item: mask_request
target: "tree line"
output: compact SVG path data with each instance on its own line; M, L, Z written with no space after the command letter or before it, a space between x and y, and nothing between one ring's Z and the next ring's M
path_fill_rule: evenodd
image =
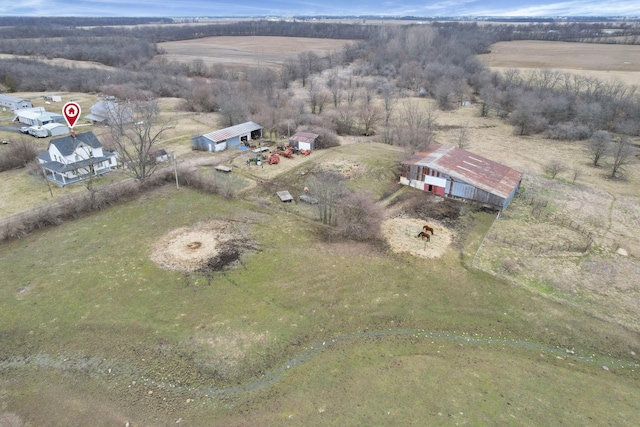
M607 132L615 143L622 136L640 136L640 101L635 88L614 82L549 70L492 72L480 62L477 55L489 51L491 44L500 39L501 25L491 29L474 24L438 23L433 25L367 26L368 37L347 44L341 49L323 57L313 52L304 52L288 58L278 67L228 67L221 65L207 66L201 58L188 64L150 58L152 50L115 71L57 67L26 59L0 59L0 82L12 91L64 91L103 92L124 99L135 100L169 96L182 98L184 110L203 112L219 111L228 126L251 120L261 123L268 132L284 135L298 128L325 133L327 142L332 140L331 134L376 136L381 142L403 145L408 153L417 150L434 141L438 111L454 109L466 102L477 103L480 116L497 116L509 122L518 135L542 134L551 139L590 141L598 131ZM316 28L335 27L305 23L272 23L265 20L234 25L214 26L244 34L255 30L254 34L274 33L286 28L297 34L317 35ZM168 31L164 36L156 35L141 42L176 36L183 28L152 27L138 30L152 34ZM425 108L412 100L410 94L435 99L435 108ZM296 96L289 88L293 81L300 82L305 91L305 97ZM190 33L207 30L201 26L184 26ZM459 146L467 144L464 129L460 129Z

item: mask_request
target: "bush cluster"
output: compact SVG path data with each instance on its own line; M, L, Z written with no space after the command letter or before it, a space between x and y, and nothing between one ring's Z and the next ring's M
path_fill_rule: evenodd
M22 238L34 230L54 225L58 225L70 218L76 218L85 213L101 210L121 202L131 199L152 188L175 182L175 176L171 168L165 168L157 172L143 183L130 179L106 186L97 190L84 192L66 196L54 203L32 209L19 215L8 218L0 223L0 241ZM237 186L228 177L220 178L216 175L205 176L193 170L182 169L178 171L179 184L213 194L219 194L229 198L235 195Z
M12 169L24 167L30 162L34 160L38 153L36 145L33 141L28 141L21 140L8 144L5 148L0 151L0 172Z

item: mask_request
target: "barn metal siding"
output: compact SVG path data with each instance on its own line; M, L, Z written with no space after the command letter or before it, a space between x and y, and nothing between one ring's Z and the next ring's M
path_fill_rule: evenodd
M192 138L192 145L194 149L199 150L209 151L213 151L213 142L202 136L198 136L200 137L196 137Z
M515 196L520 187L520 183L518 183L518 185L514 188L510 194L504 201L502 207L502 209L506 209L507 205L508 206Z
M227 147L230 148L239 146L241 143L241 136L234 136L236 137L232 137L226 140Z
M410 186L452 197L468 200L502 209L506 207L513 198L519 187L523 174L519 171L456 147L450 147L431 144L426 152L417 153L402 164L403 177L407 178Z

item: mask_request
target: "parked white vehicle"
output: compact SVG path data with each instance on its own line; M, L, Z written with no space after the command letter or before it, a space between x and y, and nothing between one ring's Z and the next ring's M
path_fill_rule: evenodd
M29 134L35 137L43 138L44 137L48 137L49 135L48 131L44 128L41 126L33 126L29 128Z

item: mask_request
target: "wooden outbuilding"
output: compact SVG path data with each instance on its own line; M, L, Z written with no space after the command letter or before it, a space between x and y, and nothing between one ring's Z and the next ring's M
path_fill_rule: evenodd
M293 200L293 198L289 191L277 191L276 194L282 202L292 202Z
M524 174L507 166L493 161L481 156L456 147L431 144L426 151L415 153L410 159L403 161L400 183L428 192L443 196L457 198L475 202L501 210L505 209L516 194Z
M318 134L307 132L297 132L289 138L289 145L294 148L301 150L316 150L316 140L319 136Z

